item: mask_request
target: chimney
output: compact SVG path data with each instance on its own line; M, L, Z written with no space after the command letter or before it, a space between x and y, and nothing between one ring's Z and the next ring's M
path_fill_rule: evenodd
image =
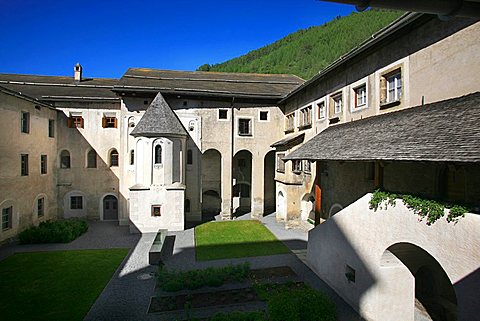
M74 67L74 79L77 83L82 81L82 67L78 62Z

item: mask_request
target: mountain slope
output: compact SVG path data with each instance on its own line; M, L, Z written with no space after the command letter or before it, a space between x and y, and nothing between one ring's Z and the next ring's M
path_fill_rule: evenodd
M400 16L403 12L382 10L370 10L362 13L353 13L344 17L338 17L333 20L322 25L300 30L289 35L271 44L222 63L211 65L205 64L196 69L204 71L272 73L294 74L305 79L310 78L335 60L368 38L373 34Z

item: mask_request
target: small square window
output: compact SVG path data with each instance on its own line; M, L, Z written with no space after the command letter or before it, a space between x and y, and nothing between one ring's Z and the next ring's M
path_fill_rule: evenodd
M11 205L10 207L4 208L2 210L2 230L7 230L12 228L12 224L13 208Z
M70 199L70 209L83 209L83 197L81 196L71 196Z
M268 121L268 116L269 112L267 111L260 111L259 114L259 120L262 121Z
M68 120L68 127L71 128L84 128L84 121L82 116L70 116Z
M40 217L44 216L45 212L45 199L42 197L37 200L37 216Z
M40 170L41 174L47 174L47 155L41 155L40 164Z
M28 159L28 154L21 154L21 176L28 176L29 172Z
M366 85L364 84L354 89L355 99L354 103L355 108L358 108L365 107L367 103L367 94Z
M49 137L53 138L55 134L55 120L51 119L49 119L48 126L48 137Z
M152 205L152 217L160 217L161 215L161 205Z
M117 118L113 116L114 117L106 116L102 118L102 127L105 128L117 128Z
M238 134L241 136L252 136L251 125L251 119L241 118L238 121Z
M222 120L224 120L228 119L228 110L226 109L219 109L218 112L218 118Z

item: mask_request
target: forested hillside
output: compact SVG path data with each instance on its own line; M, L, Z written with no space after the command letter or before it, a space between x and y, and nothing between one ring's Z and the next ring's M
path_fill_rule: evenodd
M272 73L279 73L294 74L305 79L310 78L338 58L368 38L373 34L400 16L403 12L380 10L371 10L361 13L356 12L344 17L339 17L322 25L300 30L285 37L271 44L238 57L219 64L210 65L206 64L201 66L197 70L203 71Z

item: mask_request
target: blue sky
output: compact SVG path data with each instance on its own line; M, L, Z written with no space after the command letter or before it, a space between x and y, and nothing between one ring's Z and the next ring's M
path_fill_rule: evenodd
M218 63L238 56L273 42L299 29L322 24L339 15L347 15L355 9L349 6L312 0L238 1L192 1L188 0L170 1L153 1L65 0L61 1L41 0L0 0L0 72L52 75L72 75L75 62L80 62L84 68L84 75L90 77L120 77L128 67L145 67L162 69L193 70L205 63Z

